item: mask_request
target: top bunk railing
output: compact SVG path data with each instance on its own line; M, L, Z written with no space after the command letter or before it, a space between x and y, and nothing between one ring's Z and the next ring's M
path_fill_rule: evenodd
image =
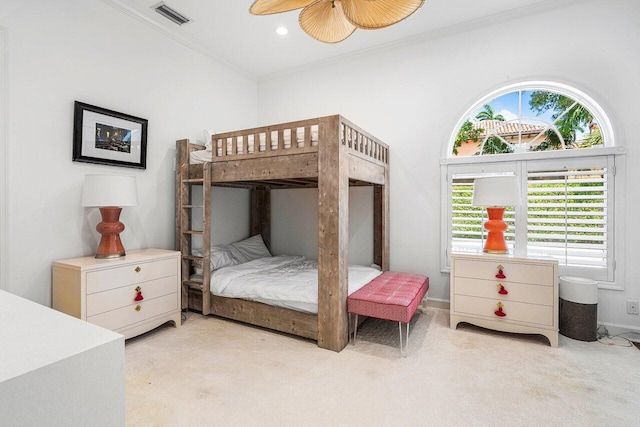
M212 135L212 161L218 161L239 160L245 158L264 157L272 155L300 154L306 152L313 152L317 151L320 120L317 118L306 120L267 126Z
M389 147L384 143L375 137L344 118L340 116L340 135L342 144L368 158L384 165L389 164Z
M324 143L320 141L321 127L326 122L321 118L312 119L212 135L212 161L216 162L261 157L296 154L318 151L318 144ZM334 136L340 139L341 143L368 160L384 165L388 164L389 149L387 145L339 115L339 134Z

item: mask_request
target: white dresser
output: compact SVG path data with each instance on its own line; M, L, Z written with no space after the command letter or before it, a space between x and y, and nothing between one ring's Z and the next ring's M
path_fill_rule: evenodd
M53 289L52 294L53 308L91 323L123 334L127 339L148 331L168 321L172 321L177 328L181 324L180 301L180 252L156 249L144 249L145 250L128 251L126 256L118 259L98 259L87 257L55 261L53 265Z
M535 334L541 334L547 337L552 347L558 347L558 261L521 258L488 254L474 255L453 254L451 258L450 293L450 327L455 330L459 322L467 322L481 327L508 332Z

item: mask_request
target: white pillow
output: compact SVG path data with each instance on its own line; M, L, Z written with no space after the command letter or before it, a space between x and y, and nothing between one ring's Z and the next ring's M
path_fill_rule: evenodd
M272 256L265 244L260 234L259 234L243 240L230 244L229 247L234 257L241 263L247 262L255 259Z
M219 245L215 246L212 246L210 250L210 263L211 271L221 268L238 264L239 262L234 256L228 245ZM194 267L197 274L202 274L202 264L198 261L194 261ZM203 252L202 249L193 249L192 251L193 255L202 256Z
M211 152L212 150L212 136L216 133L205 129L203 132L204 141L205 143L205 147L206 151Z

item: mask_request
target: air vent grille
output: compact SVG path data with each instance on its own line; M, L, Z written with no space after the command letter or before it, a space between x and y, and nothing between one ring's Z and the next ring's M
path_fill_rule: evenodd
M182 25L186 23L190 22L190 19L173 9L168 6L162 2L154 6L152 6L155 10L157 12L166 18L170 20L179 25Z

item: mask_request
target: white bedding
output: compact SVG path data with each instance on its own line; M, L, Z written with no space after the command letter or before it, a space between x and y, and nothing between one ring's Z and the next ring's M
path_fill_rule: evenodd
M283 255L256 259L245 263L222 268L213 272L211 278L211 292L215 295L227 297L248 299L271 305L312 313L317 313L317 300L318 266L317 262L298 256ZM381 274L380 270L372 267L360 266L350 266L348 278L348 294L355 292L371 280Z
M211 162L212 158L212 152L207 150L198 150L190 153L190 164L200 164L208 162Z

